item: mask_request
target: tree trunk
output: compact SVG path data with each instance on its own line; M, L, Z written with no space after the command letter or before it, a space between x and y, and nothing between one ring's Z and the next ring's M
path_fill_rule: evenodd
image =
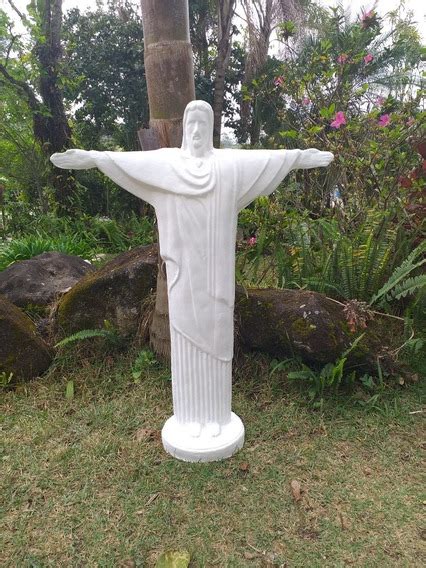
M216 75L214 83L214 89L213 110L214 114L213 143L216 148L220 147L221 128L224 94L225 75L228 66L231 49L232 37L232 30L231 26L235 5L235 0L218 0L218 40L216 66Z
M248 26L248 54L246 59L243 86L250 91L253 81L267 62L268 51L270 38L271 33L273 29L273 21L276 15L278 5L277 0L244 0L243 4ZM253 145L258 142L260 128L255 111L255 104L243 97L240 108L240 112L242 129L246 136L250 138L250 144Z
M61 43L62 13L62 0L45 0L41 5L41 34L43 39L38 41L34 50L40 66L39 89L43 104L49 112L36 113L34 117L34 133L42 146L43 151L48 158L52 153L62 152L70 147L71 139L71 130L65 112L62 94L59 84L59 66L62 54ZM66 171L53 167L52 184L56 191L56 196L59 208L59 214L66 214L73 210L73 199L75 191L75 184L74 175Z
M141 0L145 49L144 56L150 113L150 129L139 131L139 136L144 150L149 149L180 146L182 138L182 119L186 105L195 98L195 92L192 53L189 34L189 16L187 0ZM168 310L167 283L164 263L160 258L157 285L156 303L150 333L150 339L153 350L161 358L170 358L170 336Z
M248 27L248 52L245 64L243 87L250 92L253 80L261 73L263 68L267 64L269 46L271 34L279 20L284 20L292 18L300 7L299 1L295 0L243 0L243 5ZM258 144L260 136L261 126L256 107L256 101L251 101L243 97L240 106L241 127L246 141L248 137L252 146Z

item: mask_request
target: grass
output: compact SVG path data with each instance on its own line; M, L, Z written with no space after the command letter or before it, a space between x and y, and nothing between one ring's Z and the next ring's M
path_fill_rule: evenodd
M170 458L161 448L160 429L172 410L168 368L151 368L135 383L130 372L138 353L136 349L117 355L95 356L76 348L59 358L46 376L2 394L3 445L1 482L2 524L0 540L0 566L10 567L95 567L154 566L161 552L171 549L188 549L193 567L331 567L424 566L425 531L421 524L426 497L421 495L422 414L409 414L420 409L422 392L419 384L384 393L374 409L356 404L356 397L327 400L321 413L311 410L296 387L290 384L283 373L269 376L269 359L258 356L243 356L236 365L233 407L246 424L246 443L242 451L228 461L206 464L187 464ZM289 485L295 479L302 485L301 499L296 502ZM72 401L65 398L66 384L73 379L76 393Z

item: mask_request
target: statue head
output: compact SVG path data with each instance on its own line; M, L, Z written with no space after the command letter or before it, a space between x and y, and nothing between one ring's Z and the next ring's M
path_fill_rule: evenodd
M213 149L213 111L211 106L205 101L200 100L196 101L191 101L185 108L183 120L183 132L182 149L188 153L195 157L203 157L209 154Z

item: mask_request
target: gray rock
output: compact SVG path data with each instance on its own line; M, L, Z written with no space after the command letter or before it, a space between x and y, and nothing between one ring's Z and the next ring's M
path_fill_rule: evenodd
M51 355L46 344L37 334L36 329L32 321L18 308L5 297L0 295L0 372L8 374L13 373L13 377L20 378L29 379L37 376L44 372L49 367L51 360Z
M72 287L86 274L95 270L90 264L78 257L58 252L46 252L30 259L17 262L13 264L0 273L0 293L7 297L11 302L20 307L35 306L44 307L51 304Z

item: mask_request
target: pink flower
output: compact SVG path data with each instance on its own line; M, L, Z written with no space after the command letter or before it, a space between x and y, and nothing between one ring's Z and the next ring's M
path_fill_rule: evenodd
M372 54L368 53L365 57L364 55L364 63L367 64L373 61L374 58Z
M346 119L343 111L338 111L335 116L334 122L333 120L330 125L330 126L337 129L341 126L346 124Z
M366 29L375 25L377 25L376 18L376 13L374 9L370 10L362 13L361 20L361 28Z
M304 97L302 100L302 104L305 106L309 105L311 102L310 98L308 97Z
M338 56L336 61L340 64L345 64L348 59L348 55L344 53L343 53Z
M254 236L250 237L247 241L247 244L250 246L255 246L257 241L256 236Z
M281 76L279 76L275 78L274 81L275 86L282 86L284 83L284 78Z
M364 21L368 19L370 19L374 17L375 16L375 12L374 9L372 9L370 10L362 13L362 17L361 20Z
M390 115L388 114L384 114L382 115L381 115L378 122L379 126L384 127L390 124Z
M378 106L382 106L385 102L386 101L385 97L381 96L378 96L375 102L375 105Z

